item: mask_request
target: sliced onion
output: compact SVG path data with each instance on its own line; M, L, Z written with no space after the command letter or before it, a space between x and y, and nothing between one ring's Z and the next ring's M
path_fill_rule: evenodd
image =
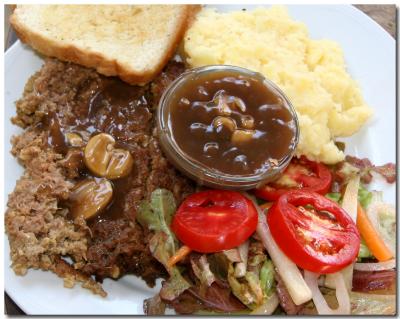
M358 175L353 177L348 183L346 187L346 190L343 196L342 204L342 208L345 210L356 224L357 216L358 193L360 181L360 177ZM353 264L351 264L340 271L343 275L345 284L348 290L351 291L352 287L353 268ZM334 289L336 280L332 277L331 273L326 276L325 285L328 287Z
M389 270L377 271L359 271L355 270L353 277L353 291L362 292L370 292L379 293L392 294L396 292L396 272L393 268Z
M253 310L250 314L253 315L271 315L275 310L279 304L279 299L276 293L274 293L269 297L267 301L260 306Z
M246 194L246 195L254 204L258 212L258 223L256 231L265 247L285 285L293 301L297 305L303 304L312 298L311 290L307 285L299 269L278 247L271 234L264 215L255 200L250 196Z
M232 248L234 249L224 250L223 253L231 262L241 262L242 260L240 256L239 252L237 248Z
M352 219L355 223L357 219L358 192L360 181L360 177L358 176L354 176L348 183L346 187L345 194L344 192L342 203L342 207L348 214Z
M310 288L312 292L312 298L315 306L319 314L324 315L345 315L350 314L351 308L349 293L346 287L342 272L330 274L332 279L335 281L336 291L336 296L338 303L338 308L334 309L330 308L320 290L318 286L318 280L319 274L314 273L304 270L304 278L307 284Z
M370 263L355 263L354 269L360 271L380 271L394 269L396 266L396 262L395 258L384 262Z
M241 262L237 263L235 267L235 277L238 278L245 276L247 268L247 264L249 248L249 242L248 240L242 244L238 247L239 257L240 255Z

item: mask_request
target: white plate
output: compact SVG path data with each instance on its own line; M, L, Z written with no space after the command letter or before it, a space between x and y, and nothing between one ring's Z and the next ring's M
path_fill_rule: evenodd
M290 14L293 18L306 23L313 38L327 38L339 42L344 51L349 71L355 79L359 82L366 100L375 112L374 118L358 133L346 141L347 146L346 153L362 157L368 157L374 164L382 164L395 161L395 116L396 80L395 41L379 25L352 6L328 5L304 5L300 6L288 6ZM101 298L79 287L72 289L63 289L63 282L53 274L49 272L30 270L25 277L16 276L10 268L8 240L5 240L5 285L7 293L27 314L142 314L143 299L150 297L159 290L159 286L155 289L148 288L143 281L132 276L127 276L118 281L105 280L104 288L108 293L108 298ZM18 128L12 125L9 120L15 113L14 101L21 96L25 82L42 65L42 60L29 48L18 42L6 52L5 59L5 188L6 197L13 189L16 181L23 171L10 154L10 137L20 132ZM389 186L381 181L371 186L385 191L385 198L388 202L395 203L395 185ZM245 8L250 9L255 6L226 6L217 6L219 10L227 11Z

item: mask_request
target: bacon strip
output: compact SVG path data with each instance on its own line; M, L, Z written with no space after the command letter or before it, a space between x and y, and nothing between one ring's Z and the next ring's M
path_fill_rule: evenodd
M353 274L353 291L362 292L374 292L379 291L383 292L387 294L395 294L396 292L395 286L396 278L396 270L372 271L359 271L355 270Z
M372 164L370 160L366 158L360 159L356 157L347 155L344 161L338 164L335 171L335 176L338 181L343 181L347 180L346 173L350 171L349 166L353 168L360 173L361 180L365 185L371 182L373 177L371 172L375 172L382 176L388 183L394 183L396 180L396 165L393 163L387 163L380 166L376 166Z

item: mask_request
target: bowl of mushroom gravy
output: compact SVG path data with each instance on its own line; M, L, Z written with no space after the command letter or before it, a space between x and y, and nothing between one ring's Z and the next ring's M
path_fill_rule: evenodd
M288 164L293 155L298 142L299 132L297 116L289 100L277 86L262 75L243 68L225 65L216 65L193 69L183 74L170 85L161 98L157 115L158 132L161 145L168 158L177 168L200 184L211 187L229 189L250 189L260 184L275 179Z

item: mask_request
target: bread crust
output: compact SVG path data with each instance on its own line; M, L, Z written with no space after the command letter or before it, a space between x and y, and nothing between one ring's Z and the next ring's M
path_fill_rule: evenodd
M63 45L58 42L39 33L31 30L19 21L16 11L10 16L10 23L21 41L31 46L39 52L47 56L57 58L61 60L71 62L88 67L96 69L97 72L107 76L118 76L124 81L132 85L143 85L149 82L157 76L172 56L183 37L191 19L197 13L201 6L197 5L186 5L179 18L179 29L174 35L160 60L152 69L139 73L129 69L120 63L117 57L110 59L99 53L87 50L83 50L75 45Z

